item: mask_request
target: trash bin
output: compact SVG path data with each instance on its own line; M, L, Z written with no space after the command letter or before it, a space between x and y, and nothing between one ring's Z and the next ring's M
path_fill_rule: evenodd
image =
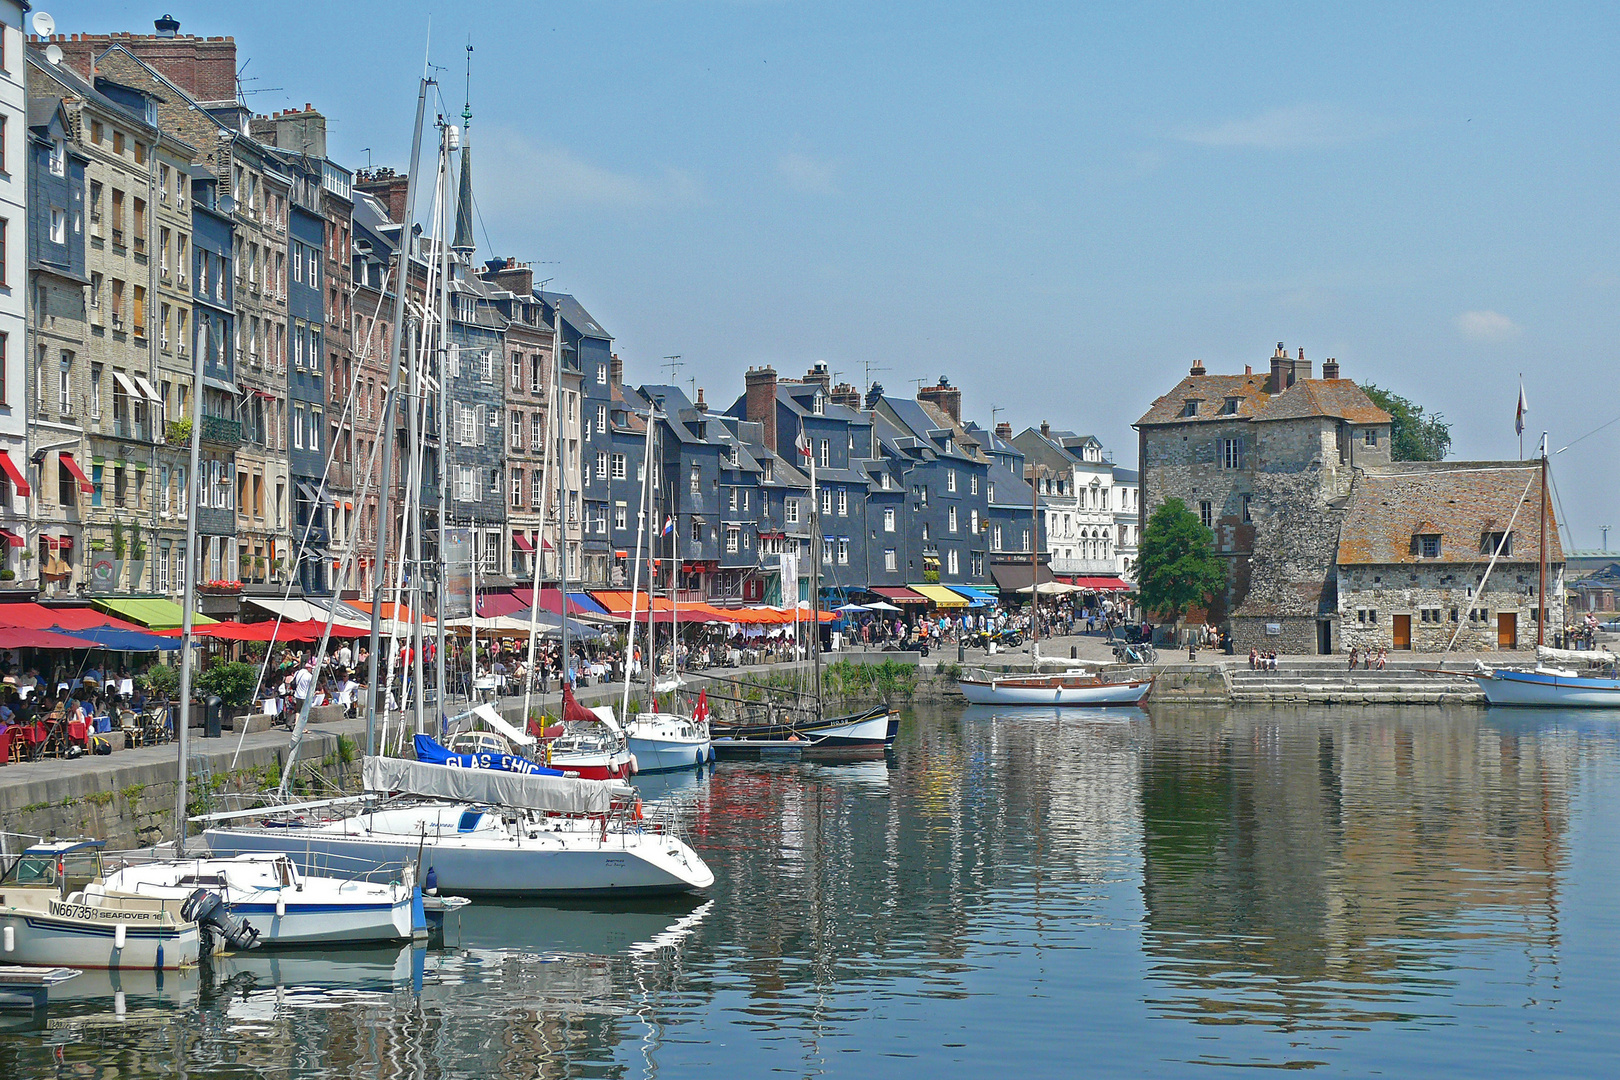
M204 738L220 738L222 733L223 701L218 695L209 695L204 702L205 711L204 730Z
M1078 659L1078 646L1071 646L1071 659Z

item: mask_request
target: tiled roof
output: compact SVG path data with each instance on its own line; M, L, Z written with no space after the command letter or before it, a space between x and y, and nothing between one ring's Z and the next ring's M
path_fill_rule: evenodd
M1322 380L1310 379L1297 382L1280 394L1273 395L1253 418L1258 422L1320 416L1342 419L1354 424L1380 424L1390 422L1390 415L1377 407L1355 381L1344 379Z
M1505 462L1442 462L1434 463L1402 463L1370 470L1356 479L1338 543L1338 565L1374 564L1463 563L1488 564L1490 552L1481 553L1484 532L1505 530L1508 520L1514 520L1511 554L1503 557L1519 564L1539 562L1540 498L1539 466L1533 463ZM1438 532L1442 538L1440 559L1421 559L1414 547L1415 535ZM1547 528L1549 561L1555 565L1564 561L1556 524L1549 506Z
M1218 412L1229 396L1239 398L1236 416L1242 419L1254 418L1269 399L1264 389L1268 377L1265 372L1241 375L1205 375L1184 377L1171 392L1157 399L1146 413L1137 421L1137 425L1152 425L1191 422L1229 420L1234 415ZM1197 416L1183 417L1186 400L1194 398L1203 402Z

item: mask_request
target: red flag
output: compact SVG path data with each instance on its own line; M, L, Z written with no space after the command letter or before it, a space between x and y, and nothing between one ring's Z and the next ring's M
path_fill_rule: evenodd
M693 720L697 722L703 722L708 719L710 712L706 697L706 689L700 691L700 696L694 708L692 716Z

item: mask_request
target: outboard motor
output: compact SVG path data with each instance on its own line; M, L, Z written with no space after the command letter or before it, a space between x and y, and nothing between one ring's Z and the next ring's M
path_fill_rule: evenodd
M219 894L205 889L197 889L182 903L181 914L185 920L196 922L204 939L204 946L200 951L205 958L213 953L212 938L216 933L229 945L238 949L252 949L259 945L259 931L232 913L229 906Z

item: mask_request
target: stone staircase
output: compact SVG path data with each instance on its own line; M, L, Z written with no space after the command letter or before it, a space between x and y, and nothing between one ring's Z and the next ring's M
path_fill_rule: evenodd
M1382 670L1348 669L1346 660L1284 661L1277 670L1251 671L1245 662L1226 666L1233 703L1394 704L1429 704L1484 703L1483 693L1474 682L1459 677L1434 675L1421 669L1439 665L1414 661L1391 662ZM1454 670L1464 666L1454 659L1446 666Z

